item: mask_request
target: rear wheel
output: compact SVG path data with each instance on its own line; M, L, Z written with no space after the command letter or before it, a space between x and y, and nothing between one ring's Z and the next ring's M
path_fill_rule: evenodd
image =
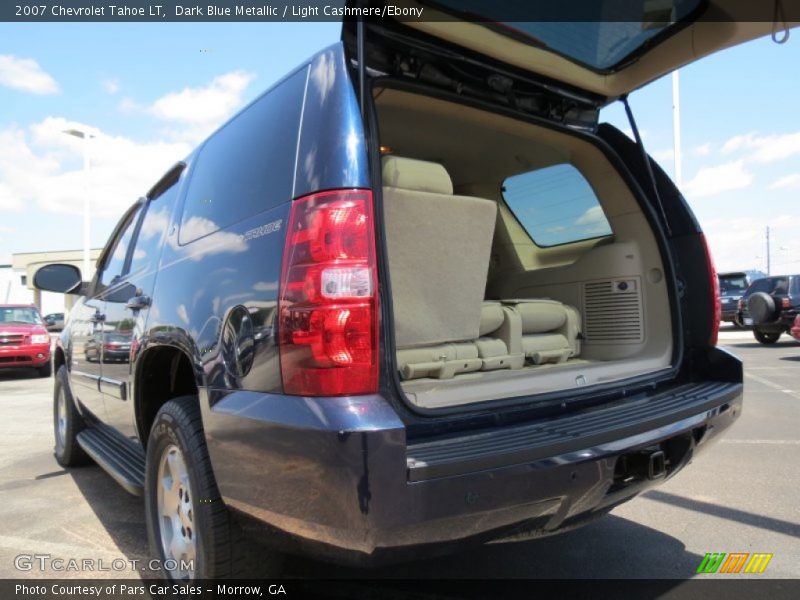
M55 458L61 466L68 467L81 465L90 462L89 458L77 442L77 435L86 425L75 407L68 383L67 369L63 364L58 370L55 378L54 393L54 408Z
M184 396L166 402L156 416L148 439L145 486L146 521L151 553L162 561L166 578L175 581L203 579L245 577L251 574L257 556L262 576L275 575L279 566L279 557L249 550L239 527L232 519L220 496L213 474L204 435L198 401L195 396Z
M754 336L757 341L762 344L768 345L775 344L781 336L781 332L767 332L756 330L754 330Z

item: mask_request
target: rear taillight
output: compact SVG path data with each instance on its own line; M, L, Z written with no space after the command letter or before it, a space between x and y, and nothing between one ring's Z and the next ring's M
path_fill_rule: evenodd
M378 293L372 193L368 190L337 190L315 194L295 200L292 205L283 258L279 307L279 349L284 392L288 394L315 396L375 393L378 386Z
M785 308L790 308L791 306L790 298L786 297L782 298L781 303L782 308L787 309Z
M713 259L710 250L707 239L702 235L706 260L707 270L710 281L710 289L712 293L711 301L712 311L710 316L711 320L711 331L709 341L710 346L716 346L718 342L718 338L720 323L722 315L721 311L720 290L719 282Z

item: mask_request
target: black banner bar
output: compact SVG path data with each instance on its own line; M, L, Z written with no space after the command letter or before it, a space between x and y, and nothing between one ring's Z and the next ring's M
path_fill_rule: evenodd
M426 580L380 580L376 579L308 580L290 579L262 580L198 581L180 584L151 580L77 579L8 579L0 580L0 597L4 600L18 599L41 600L85 600L93 598L104 600L194 599L201 600L268 598L344 598L394 600L406 599L425 600L502 598L506 600L556 597L574 599L643 598L717 600L750 600L754 598L768 598L772 600L796 600L800 595L800 580L764 579L746 576L725 579L706 576L697 579L651 580L624 579L572 580Z
M286 22L355 20L360 17L375 21L390 19L405 21L448 21L455 20L511 22L530 21L551 22L640 22L644 24L676 20L688 17L704 21L774 22L779 29L800 21L800 0L666 0L662 2L649 2L645 0L465 0L373 0L361 2L340 0L307 0L303 2L275 2L268 0L150 0L59 0L49 1L7 0L0 3L0 22Z

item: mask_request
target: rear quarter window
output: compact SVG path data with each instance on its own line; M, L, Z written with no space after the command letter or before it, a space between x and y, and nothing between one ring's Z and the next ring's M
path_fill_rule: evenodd
M268 209L291 200L295 167L295 159L306 76L306 69L302 69L263 95L210 137L202 147L194 161L185 200L179 236L179 243L186 244Z
M502 194L507 205L535 244L542 247L561 245L611 235L612 231L605 214L591 186L581 173L572 164L559 164L508 177L503 183Z

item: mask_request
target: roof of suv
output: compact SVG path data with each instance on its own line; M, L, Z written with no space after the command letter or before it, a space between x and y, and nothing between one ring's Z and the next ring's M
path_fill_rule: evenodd
M800 275L794 274L792 275L772 275L758 279L776 280L779 279L786 279L799 278L800 276Z
M800 275L794 275L777 275L765 277L754 280L745 292L745 297L750 295L756 291L767 291L765 290L756 288L762 288L761 282L767 281L770 282L774 282L774 287L771 287L767 293L773 294L776 290L777 282L782 281L786 282L786 289L780 291L787 294L796 295L800 282Z

